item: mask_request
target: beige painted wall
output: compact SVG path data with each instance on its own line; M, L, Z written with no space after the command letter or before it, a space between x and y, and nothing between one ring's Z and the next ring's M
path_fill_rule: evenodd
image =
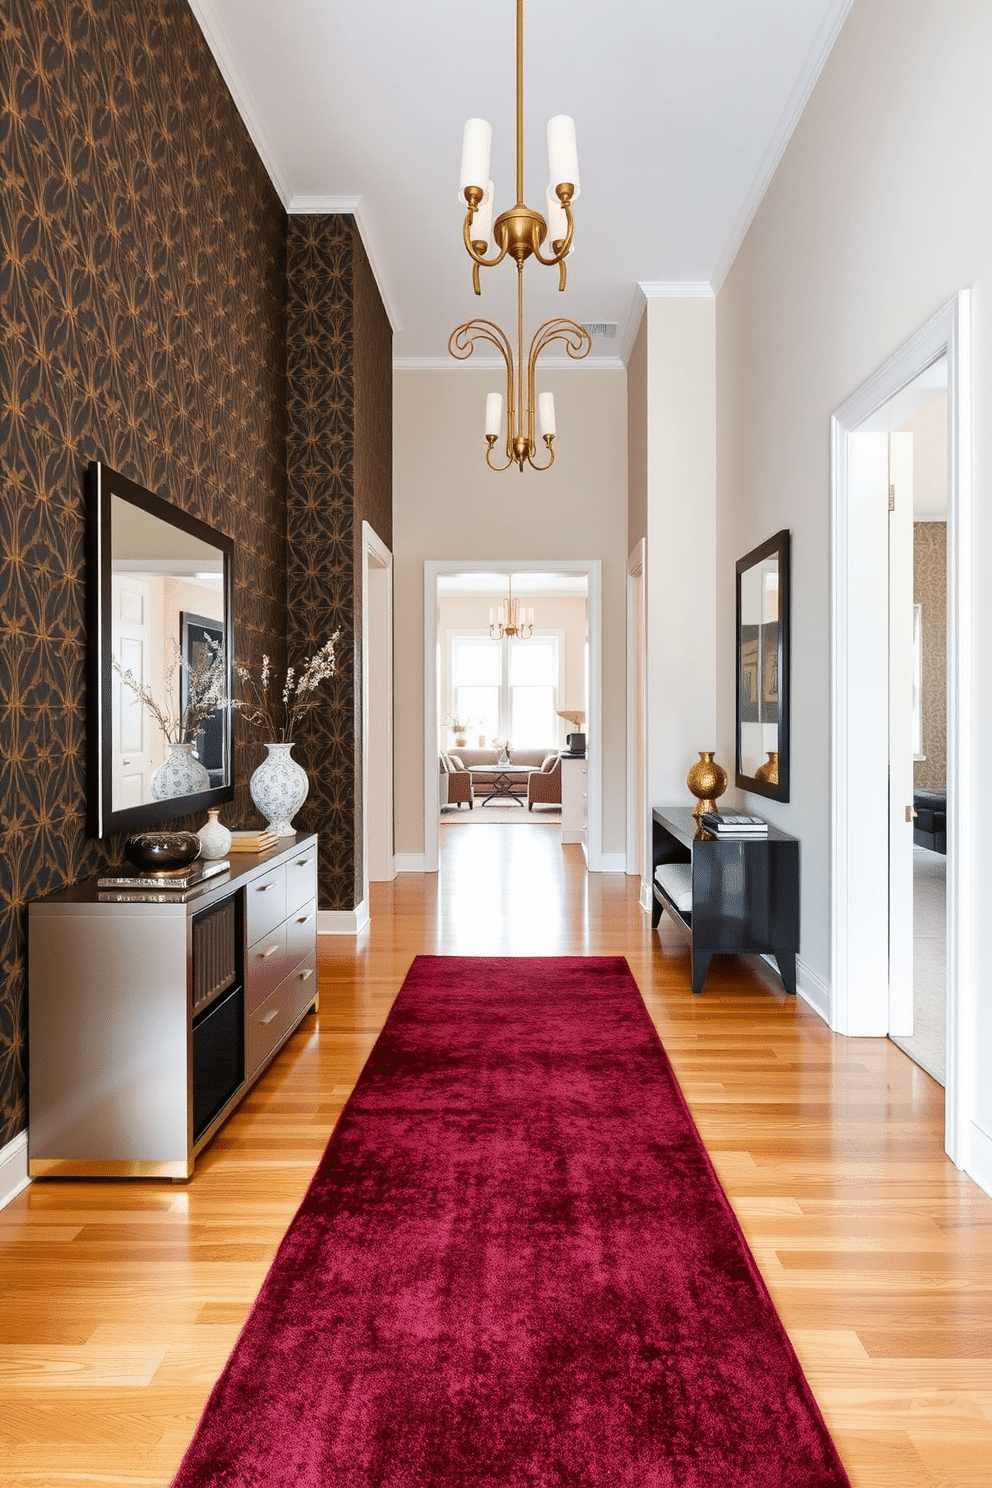
M485 467L483 428L486 393L501 386L496 372L456 367L448 371L397 371L394 375L394 538L396 779L396 852L415 855L424 852L423 753L423 562L446 559L542 560L599 558L602 562L603 618L603 853L623 854L625 833L625 573L627 548L626 373L581 368L540 374L540 387L555 393L558 432L555 465L549 472L491 472Z
M752 803L802 840L802 961L827 982L830 976L829 816L830 802L830 414L963 286L973 286L974 388L976 410L988 408L992 330L992 96L987 63L992 53L992 7L987 0L856 0L718 299L718 563L721 576L732 575L735 558L783 526L793 533L792 801ZM974 560L979 575L992 569L992 424L979 413L975 435L976 510ZM733 742L733 587L720 581L718 615L719 748L727 753ZM980 762L992 748L992 690L979 688L976 747ZM992 640L992 590L977 586L978 655L988 654ZM976 1051L986 1070L992 1062L992 999L984 997ZM984 1131L992 1137L992 1083L983 1080L978 1097ZM986 857L978 869L978 903L988 902L992 869Z
M646 307L645 398L646 473L648 790L651 805L693 803L684 782L700 751L717 748L714 696L715 658L715 544L716 492L715 300L710 296L649 297ZM632 411L634 428L641 414ZM719 761L728 766L725 750Z

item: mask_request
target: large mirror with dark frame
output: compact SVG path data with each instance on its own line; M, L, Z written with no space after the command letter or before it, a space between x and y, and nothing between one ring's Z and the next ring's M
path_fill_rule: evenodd
M87 472L89 657L87 713L89 749L89 832L94 837L160 824L233 798L233 776L230 701L233 687L233 539L96 461Z
M736 783L739 788L785 802L789 800L790 758L789 733L789 698L790 534L785 529L740 559L736 566L736 658L737 662L736 745Z

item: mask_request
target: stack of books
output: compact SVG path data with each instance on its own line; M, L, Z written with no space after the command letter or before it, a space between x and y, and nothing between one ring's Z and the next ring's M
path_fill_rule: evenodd
M268 829L231 830L230 852L245 852L260 853L265 852L278 845L279 839Z
M768 836L768 823L759 817L738 812L723 812L713 813L707 812L702 815L701 822L706 831L717 837L751 837Z
M110 870L98 877L98 888L126 891L168 890L178 893L188 890L205 881L229 870L230 864L227 860L213 861L198 860L182 868L159 870L142 870L126 865L118 870Z

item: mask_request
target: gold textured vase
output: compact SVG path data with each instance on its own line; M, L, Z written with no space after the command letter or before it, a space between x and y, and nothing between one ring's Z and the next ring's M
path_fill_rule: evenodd
M727 775L724 769L714 762L714 751L699 751L699 761L690 768L686 780L687 785L692 794L698 798L693 814L698 820L705 812L715 812L717 808L717 800L727 789Z
M779 784L778 761L778 752L769 750L767 761L755 770L755 778L773 784Z

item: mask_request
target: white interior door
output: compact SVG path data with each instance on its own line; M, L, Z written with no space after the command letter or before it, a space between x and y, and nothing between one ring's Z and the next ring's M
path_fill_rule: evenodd
M889 434L889 936L889 1032L898 1036L913 1035L913 957L914 935L913 896L913 687L914 683L913 574L913 435L896 432Z
M150 721L146 710L130 688L123 685L115 672L112 691L113 803L115 809L139 805L151 799L152 747ZM113 575L111 588L113 653L140 684L147 685L150 677L152 636L150 583L128 575Z

